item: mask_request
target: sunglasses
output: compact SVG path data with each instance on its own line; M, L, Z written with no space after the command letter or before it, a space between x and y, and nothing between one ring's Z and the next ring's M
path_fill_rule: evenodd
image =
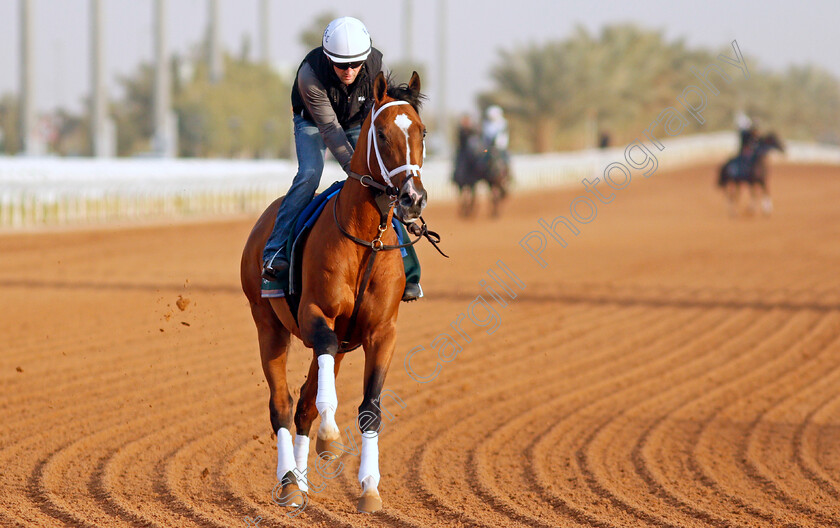
M341 63L337 63L333 62L333 66L341 70L354 69L359 68L365 61L355 61L357 62Z

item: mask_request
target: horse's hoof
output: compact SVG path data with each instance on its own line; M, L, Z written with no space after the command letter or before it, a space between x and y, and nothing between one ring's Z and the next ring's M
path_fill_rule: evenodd
M306 503L306 493L301 490L297 484L297 480L291 472L287 472L282 482L283 485L279 496L274 498L275 503L282 507L297 508Z
M304 504L305 501L304 496L304 492L302 492L296 484L288 484L282 488L282 495L278 505L291 508L296 508Z
M317 436L316 441L316 452L321 459L328 460L332 460L337 459L339 455L335 453L331 445L334 440L338 440L338 437L335 438L323 439Z
M357 508L360 513L373 513L382 510L382 502L380 496L377 494L372 493L370 494L363 494L358 501Z

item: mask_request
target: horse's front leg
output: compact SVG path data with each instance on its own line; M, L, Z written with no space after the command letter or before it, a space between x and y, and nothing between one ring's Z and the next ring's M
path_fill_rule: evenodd
M339 440L340 434L335 418L338 402L335 384L336 356L338 350L338 339L333 329L332 323L316 307L308 309L301 317L302 335L305 344L313 349L317 363L317 390L315 398L315 407L321 419L316 440L316 451L320 457L331 458L335 456L328 450L333 440ZM299 411L306 408L306 402L303 407L299 407ZM300 427L308 431L309 427ZM301 394L302 401L305 394Z
M727 187L726 191L728 211L730 216L733 217L737 216L737 206L739 190L739 186L737 182L731 181L727 183Z
M773 210L773 206L767 186L766 175L763 170L757 175L755 186L758 190L757 194L760 200L762 212L766 215L770 215Z
M378 490L378 485L380 480L378 438L381 428L381 415L380 398L385 379L395 347L396 337L395 325L389 322L372 331L364 342L365 358L364 397L359 408L358 425L362 435L361 459L358 477L362 491L357 507L360 512L369 513L379 511L383 506Z
M307 378L301 388L294 419L296 430L294 445L294 455L297 468L298 483L302 491L308 492L308 461L310 440L309 439L312 424L318 413L316 403L318 387L319 365L317 356L313 355ZM334 377L337 377L343 355L337 355L335 358ZM319 457L327 454L319 439L318 443ZM317 494L320 490L314 489ZM322 425L326 422L322 420Z

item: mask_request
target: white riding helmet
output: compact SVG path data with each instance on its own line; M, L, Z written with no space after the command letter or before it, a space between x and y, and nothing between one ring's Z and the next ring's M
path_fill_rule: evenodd
M335 63L346 63L366 60L371 50L371 38L364 24L358 19L351 17L341 17L330 22L325 30L322 41L324 53Z
M486 110L485 114L487 119L493 121L497 121L503 119L503 112L502 108L497 105L490 105Z

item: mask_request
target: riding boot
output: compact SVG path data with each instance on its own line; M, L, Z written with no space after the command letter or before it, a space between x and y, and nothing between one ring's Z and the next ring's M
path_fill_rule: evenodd
M262 278L274 282L280 281L288 272L290 265L286 255L285 248L281 248L280 252L271 260L265 262L262 271Z

